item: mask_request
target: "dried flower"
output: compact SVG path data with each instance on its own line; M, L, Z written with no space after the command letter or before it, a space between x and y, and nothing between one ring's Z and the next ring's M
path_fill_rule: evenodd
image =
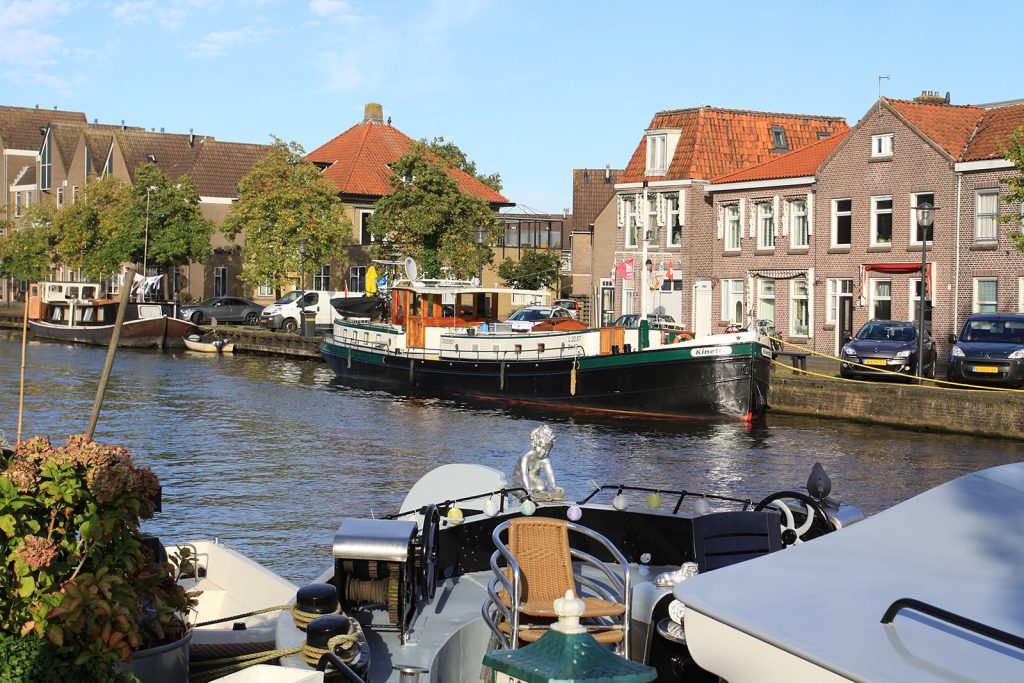
M38 467L35 463L20 459L16 457L11 462L4 474L17 488L21 492L25 493L34 491L38 485L40 480L39 476L40 472Z
M32 535L26 535L23 542L17 551L17 556L33 569L37 569L49 566L52 561L56 556L58 551L56 544L45 538Z

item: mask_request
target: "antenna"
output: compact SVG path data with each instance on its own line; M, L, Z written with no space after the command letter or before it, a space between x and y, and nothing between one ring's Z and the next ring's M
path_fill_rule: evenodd
M882 99L881 90L882 80L889 80L891 76L887 75L878 75L878 115L881 116L881 97Z

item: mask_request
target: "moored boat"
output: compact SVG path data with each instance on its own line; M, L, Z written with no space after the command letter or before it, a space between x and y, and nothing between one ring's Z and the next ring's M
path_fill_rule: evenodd
M229 354L234 352L234 343L233 339L226 338L209 335L204 336L196 334L184 337L182 341L187 349L191 351L207 353L218 353Z

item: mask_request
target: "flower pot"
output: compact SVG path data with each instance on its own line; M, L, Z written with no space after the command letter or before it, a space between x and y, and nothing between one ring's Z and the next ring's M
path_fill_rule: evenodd
M174 642L155 647L144 649L134 652L131 659L119 667L119 671L125 671L133 674L143 683L187 683L189 675L189 644L193 631L189 631L185 636Z

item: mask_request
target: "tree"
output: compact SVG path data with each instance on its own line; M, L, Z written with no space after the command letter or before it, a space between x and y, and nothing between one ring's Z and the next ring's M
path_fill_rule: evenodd
M47 205L33 205L25 211L20 228L9 228L6 237L0 239L0 273L23 280L39 280L47 278L56 254L55 248L56 240L53 225L53 210Z
M425 276L467 278L476 273L481 259L489 263L494 254L487 245L492 244L500 237L502 228L486 200L459 190L458 183L448 171L454 167L448 160L466 159L459 149L449 143L441 157L428 143L418 141L411 144L407 152L392 164L391 194L378 201L369 229L377 244L377 254L388 257L392 249L417 259Z
M450 167L460 169L499 193L502 188L501 176L498 172L488 175L478 174L475 162L469 160L466 155L458 146L451 142L446 142L443 137L435 137L430 143L426 143L430 151L445 161Z
M1024 251L1024 234L1022 230L1024 225L1024 174L1024 127L1018 127L1008 140L1006 146L1001 146L1004 157L1011 161L1016 169L1016 174L1001 180L1008 188L1007 192L1000 199L1019 209L1017 211L1000 217L999 221L1007 223L1016 222L1018 228L1010 233L1018 251Z
M557 285L559 278L560 262L560 253L554 250L546 249L526 251L518 261L508 258L499 266L498 274L507 286L524 289L541 289Z
M75 203L67 205L55 213L53 222L57 240L56 249L59 260L74 270L81 269L87 278L97 280L103 279L118 271L122 262L130 260L130 249L124 248L131 240L122 234L126 229L132 202L133 187L125 181L111 176L101 179L95 179L84 185L80 197Z
M296 142L287 143L275 138L271 151L259 161L239 183L239 199L221 229L231 239L244 232L244 269L239 279L253 286L270 284L278 289L294 282L294 274L300 272L302 261L299 251L299 240L306 240L306 262L315 266L343 256L345 245L351 241L352 222L345 216L336 185L321 175L317 167L305 161L303 148Z

